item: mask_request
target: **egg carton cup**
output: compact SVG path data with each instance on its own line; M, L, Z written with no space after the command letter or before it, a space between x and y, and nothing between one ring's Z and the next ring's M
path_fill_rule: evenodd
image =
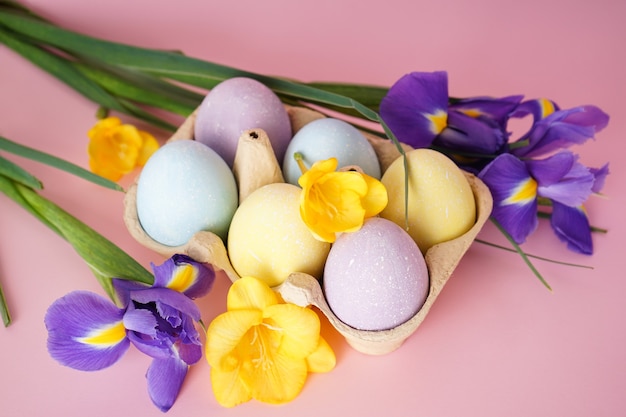
M471 173L464 172L474 196L476 207L476 221L473 227L464 234L454 239L434 245L425 253L425 260L429 273L430 286L429 293L422 307L411 319L392 329L372 331L356 329L342 322L333 312L326 300L319 281L314 277L304 273L294 272L281 284L274 288L285 301L304 307L313 306L322 312L337 331L342 334L350 346L359 352L371 355L383 355L398 349L417 329L424 319L458 264L490 216L493 203L491 193L483 182ZM155 241L143 230L138 217L136 203L137 181L128 188L124 200L124 222L131 236L145 247L167 257L177 254L186 254L198 262L209 263L215 268L224 272L232 282L240 278L230 262L226 247L221 238L209 231L199 231L185 244L178 246L168 246ZM267 134L261 129L251 129L241 133L233 165L233 170L238 187L240 204L253 191L265 185L284 181L280 165L275 156ZM379 160L382 172L401 155L394 142L362 131L373 147ZM294 134L307 123L326 116L311 109L286 105ZM195 110L168 140L194 140ZM411 150L411 146L400 144L405 151Z

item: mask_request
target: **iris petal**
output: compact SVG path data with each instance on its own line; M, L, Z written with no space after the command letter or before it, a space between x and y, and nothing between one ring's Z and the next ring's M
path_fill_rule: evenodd
M609 165L608 163L600 168L590 168L591 173L594 175L595 180L592 189L593 193L599 193L602 189L607 176L609 173Z
M167 337L158 337L158 334L154 337L141 333L132 331L128 333L128 338L133 345L141 352L155 359L167 359L175 356L173 350L173 341Z
M504 228L518 244L523 243L529 234L537 228L537 203L536 198L532 198L533 182L534 182L523 162L511 154L502 154L483 169L479 176L490 189L494 201L493 216Z
M572 168L577 158L572 152L564 151L547 158L539 160L527 160L526 165L533 177L536 178L540 186L545 187L555 184L562 180Z
M442 71L429 73L421 72L413 72L402 77L390 88L387 94L380 103L380 115L399 141L406 143L417 148L430 146L435 137L439 134L447 122L448 104L448 86L447 73Z
M569 207L554 201L552 209L551 224L554 231L561 241L566 242L569 249L579 253L591 255L593 252L593 245L589 222L582 206L576 207Z
M156 303L157 307L162 304L172 308L166 311L176 311L188 315L196 321L200 319L200 312L198 308L192 300L183 294L167 288L149 288L138 291L133 291L130 296L133 301L143 304Z
M119 326L122 320L123 312L105 298L89 292L81 291L75 291L57 300L49 307L44 320L48 333L48 349L51 356L60 363L78 370L91 371L105 368L116 362L127 350L129 343L124 332L119 332Z
M535 177L539 180L538 195L566 205L574 207L582 205L587 199L592 192L595 178L588 168L575 161L576 158L572 155L571 163L566 162L566 166L569 165L569 170L560 178L558 182L554 182L544 185L541 181L538 167L541 166L545 173L547 167L554 166L564 158L560 158L561 154L569 154L569 152L563 152L547 159L536 161L529 161L527 165ZM559 166L555 168L559 171Z
M113 278L112 281L113 286L120 301L124 307L128 306L130 302L130 293L133 291L143 290L151 287L144 284L137 282L125 279Z
M536 122L548 116L556 111L560 110L559 106L554 102L545 98L541 98L539 99L534 99L525 101L520 104L511 115L511 117L521 118L532 114L534 122Z
M149 368L146 375L149 395L154 404L163 412L168 411L174 403L178 395L188 370L188 365L177 358L171 358L169 359L154 359Z
M505 143L506 138L502 129L494 120L487 118L475 118L456 111L450 111L448 119L448 127L434 140L434 144L445 147L452 150L476 153L491 154L497 153Z
M501 98L483 97L474 97L460 100L451 105L449 109L462 113L475 118L482 117L487 117L494 120L503 127L512 112L517 109L523 96L519 95L514 95Z
M212 287L215 276L214 270L205 264L200 263L185 255L180 254L176 254L158 266L152 265L155 277L154 287L165 287L180 292L193 299L200 297L208 293Z
M156 338L156 330L157 322L156 318L150 310L130 308L124 315L124 325L128 330L142 333Z
M191 365L199 361L202 357L202 345L198 339L197 343L182 343L178 342L174 345L180 359L187 364Z
M531 157L549 153L576 144L581 144L591 138L608 124L609 116L597 107L589 105L565 110L559 110L534 123L528 134L522 137L520 141L528 141L528 145L512 149L512 153L521 156Z

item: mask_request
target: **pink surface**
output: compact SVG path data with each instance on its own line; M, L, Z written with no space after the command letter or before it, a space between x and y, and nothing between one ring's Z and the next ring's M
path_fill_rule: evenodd
M103 0L31 0L26 4L66 27L104 38L149 47L184 50L186 54L256 72L305 80L360 82L389 85L406 72L417 70L448 70L451 95L506 95L547 96L565 107L595 103L613 117L608 128L583 147L576 148L584 164L597 167L610 160L612 172L603 189L608 198L592 198L586 206L593 224L611 229L607 235L594 235L596 254L590 257L569 253L545 225L523 246L528 252L595 267L591 270L535 262L555 290L548 293L517 256L479 244L472 246L421 327L397 352L379 358L354 352L328 324L323 331L338 355L337 368L329 374L312 374L299 398L284 406L269 406L253 401L230 410L218 406L211 391L208 364L203 360L193 367L170 416L244 416L382 415L457 416L614 416L626 414L626 363L624 213L626 172L621 161L626 128L624 109L626 61L624 53L626 3L615 0L584 1L400 0L369 2L351 0L283 1ZM147 396L144 375L150 360L133 348L114 367L88 374L60 366L48 356L43 316L51 302L75 288L103 293L81 258L52 232L4 196L0 195L0 278L13 311L14 325L0 329L0 416L69 416L160 415ZM94 122L96 106L0 45L0 135L86 166L86 132ZM146 266L161 259L132 240L122 222L122 195L23 159L10 157L45 181L45 195L115 242ZM224 310L228 280L220 276L212 293L199 302L206 323ZM479 237L494 242L505 242L495 228L488 224Z

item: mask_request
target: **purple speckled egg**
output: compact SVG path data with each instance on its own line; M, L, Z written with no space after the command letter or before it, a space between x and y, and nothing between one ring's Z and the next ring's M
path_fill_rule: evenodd
M194 139L209 146L216 152L232 167L239 138L245 130L258 128L266 131L278 160L282 161L287 147L292 137L292 131L289 117L284 106L276 94L262 83L250 78L236 77L224 81L217 85L206 95L199 108L195 123Z
M427 267L423 256L416 243L401 227L390 221L382 218L372 218L367 220L359 231L341 234L331 248L324 270L323 285L326 299L334 314L347 325L360 330L384 330L393 328L407 321L417 313L424 303L429 293L429 279Z

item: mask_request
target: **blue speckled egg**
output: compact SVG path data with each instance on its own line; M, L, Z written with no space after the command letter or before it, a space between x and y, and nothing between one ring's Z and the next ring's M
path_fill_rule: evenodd
M331 118L324 118L308 123L295 134L287 148L283 162L283 174L286 182L298 185L298 178L303 174L293 155L297 152L302 154L304 163L308 167L312 166L314 162L334 157L338 159L338 168L350 165L357 165L367 174L377 179L381 179L381 169L374 149L362 133L352 125L342 120Z
M194 139L212 148L232 167L239 139L243 131L251 129L261 129L266 132L278 161L282 161L287 146L292 137L292 131L289 116L283 104L275 93L263 84L253 79L244 77L237 77L223 81L212 89L206 96L199 107L194 127Z
M137 195L136 202L138 218L144 231L154 240L164 245L175 246L184 244L198 231L211 231L225 240L231 220L238 205L237 187L233 173L225 162L215 151L203 144L192 140L178 140L167 143L151 156L144 167L137 182Z
M374 331L394 328L410 319L420 310L429 293L429 276L424 258L416 243L403 229L391 221L381 218L371 218L366 221L361 229L355 232L341 234L331 248L324 268L323 287L327 301L334 314L347 325L357 329Z

